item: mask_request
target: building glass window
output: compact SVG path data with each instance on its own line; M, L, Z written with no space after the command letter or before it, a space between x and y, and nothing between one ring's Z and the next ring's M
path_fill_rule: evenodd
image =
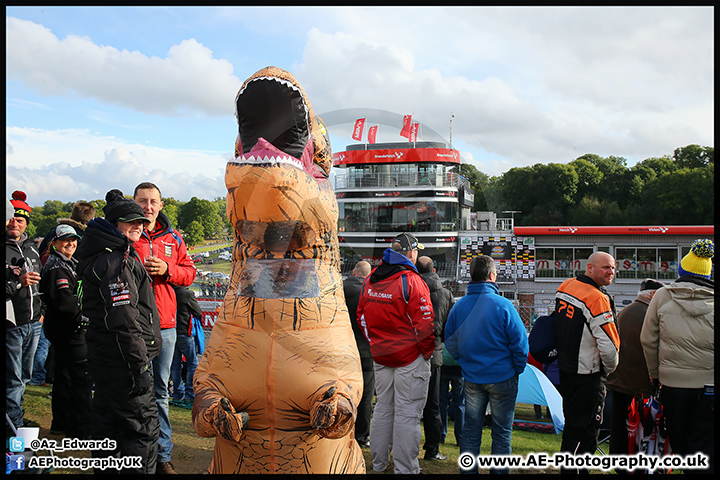
M615 252L616 256L616 279L629 278L637 278L636 271L637 264L636 253L636 249L632 248L616 248Z
M570 278L574 276L573 271L573 248L555 248L555 267L554 272L556 278Z
M677 248L658 248L658 261L656 278L662 280L674 279L677 278L679 262L678 257L678 252Z
M589 247L584 248L574 248L574 267L575 271L574 275L584 274L587 268L587 264L588 258L593 254L593 248Z
M342 232L396 232L400 231L417 232L433 232L458 231L459 206L456 202L420 201L421 202L345 202L339 203L339 210L338 229Z
M651 278L661 280L671 280L677 278L678 268L678 248L616 248L617 274L617 279L640 279Z
M339 169L335 174L335 188L393 187L402 186L421 186L457 187L459 179L451 170L456 165L434 164L405 164L351 165L343 169Z
M535 250L535 278L570 278L586 272L587 260L593 252L593 247L537 247Z

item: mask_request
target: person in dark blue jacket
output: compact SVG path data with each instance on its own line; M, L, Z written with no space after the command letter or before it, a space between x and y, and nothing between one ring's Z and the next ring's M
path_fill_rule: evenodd
M496 282L497 272L494 260L489 256L480 255L472 260L470 268L472 282L468 286L467 295L458 300L451 310L445 328L445 346L450 354L459 362L465 382L465 420L460 448L461 453L466 453L475 458L479 455L486 408L490 403L492 420L492 455L509 455L511 451L511 437L519 375L524 371L529 351L526 329L516 309L509 300L500 295ZM467 468L461 466L461 473L478 473L478 467L475 463ZM508 473L505 469L490 473Z

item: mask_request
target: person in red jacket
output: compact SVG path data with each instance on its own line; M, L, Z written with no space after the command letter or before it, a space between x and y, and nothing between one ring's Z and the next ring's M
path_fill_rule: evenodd
M388 467L391 449L393 453L395 473L416 474L420 472L418 458L422 433L420 425L421 415L426 401L431 370L430 361L435 349L433 305L428 287L414 265L418 256L418 250L424 248L413 235L405 233L396 236L391 247L385 250L382 262L363 282L357 313L358 322L368 340L373 359L376 382L376 403L370 430L370 447L374 471L382 472Z
M144 182L135 187L134 199L142 208L150 222L134 246L153 282L153 288L160 320L162 343L160 354L153 360L154 386L160 421L160 433L157 466L157 473L168 474L177 473L171 462L171 454L173 446L171 439L172 430L169 419L169 383L171 366L175 348L177 304L176 295L173 285L180 286L190 286L196 275L195 264L187 252L186 245L179 233L174 230L167 217L161 212L163 205L159 188L154 183Z

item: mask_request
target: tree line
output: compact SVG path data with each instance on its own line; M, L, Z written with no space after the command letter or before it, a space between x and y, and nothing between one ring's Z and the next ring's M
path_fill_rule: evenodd
M205 238L213 238L232 229L226 215L226 198L218 197L211 201L194 197L188 202L181 202L172 197L166 197L161 199L164 203L162 211L168 218L172 226L181 231L184 239L188 246L200 245ZM27 228L26 232L30 238L44 237L50 229L57 225L57 218L70 218L74 202L63 203L57 200L48 200L41 206L32 206L31 221ZM88 200L96 209L96 216L102 216L106 202L103 198L98 200Z
M545 225L569 226L608 225L714 225L714 147L690 145L675 149L672 156L654 157L646 159L629 168L625 158L615 156L603 157L593 154L586 154L566 164L553 163L513 168L499 176L489 177L471 165L463 164L457 170L468 178L475 193L474 211L492 211L498 213L513 210L523 212L514 216L516 225L534 226Z
M689 145L675 149L673 156L647 158L628 169L626 158L614 156L604 157L593 154L586 154L566 164L553 163L513 168L499 176L490 177L468 164L463 164L455 169L468 179L475 193L474 211L492 211L499 214L503 211L513 210L523 212L514 216L516 225L554 225L558 226L613 225L714 225L714 147ZM188 246L201 244L203 240L233 229L226 216L226 200L222 197L209 200L193 197L187 202L181 202L171 197L165 197L162 211L182 234ZM56 200L48 200L41 206L33 207L31 221L26 231L31 238L44 235L57 224L56 218L70 218L74 202L63 203ZM105 200L89 200L101 217Z

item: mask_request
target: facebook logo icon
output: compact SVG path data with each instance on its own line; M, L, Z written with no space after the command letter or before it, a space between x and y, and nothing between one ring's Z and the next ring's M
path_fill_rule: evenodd
M25 457L22 455L13 455L9 457L9 464L10 470L24 470L25 466Z

